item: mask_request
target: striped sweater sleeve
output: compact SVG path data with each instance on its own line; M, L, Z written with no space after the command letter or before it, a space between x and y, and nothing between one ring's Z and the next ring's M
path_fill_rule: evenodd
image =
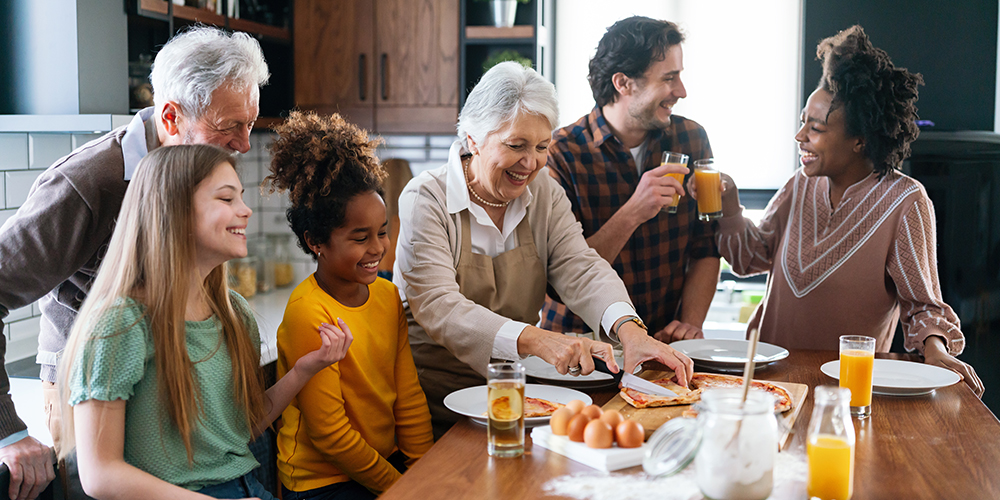
M730 265L734 274L743 277L769 272L772 267L790 211L794 180L794 176L769 202L759 226L742 215L742 206L736 214L728 215L719 220L719 227L716 233L716 240L719 252Z
M932 203L922 189L921 195L907 207L899 225L887 262L887 271L896 285L900 309L900 318L905 337L904 346L909 350L923 351L924 342L928 336L937 335L945 339L949 354L958 355L964 348L964 337L960 329L960 320L950 306L943 301L937 270L935 218Z

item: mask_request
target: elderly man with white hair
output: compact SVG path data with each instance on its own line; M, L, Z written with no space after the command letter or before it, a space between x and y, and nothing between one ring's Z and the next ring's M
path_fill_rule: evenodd
M557 103L554 86L531 69L509 61L490 68L469 96L458 120L458 139L451 148L447 165L420 174L407 185L399 199L400 225L394 280L402 295L409 322L410 342L422 387L427 395L436 437L440 437L458 417L443 406L443 398L454 390L483 384L490 359L516 360L532 354L553 365L560 374L582 375L593 372L596 358L617 372L611 344L536 328L548 284L595 330L624 345L624 370L631 371L641 362L655 359L676 371L679 384L686 384L692 372L691 359L648 336L617 273L585 240L563 189L547 174L539 175L546 163L552 130L557 127Z
M7 312L39 300L42 314L37 361L40 365L48 424L57 448L59 444L58 392L54 385L57 362L80 306L86 296L113 231L125 192L140 159L159 146L198 143L213 144L241 154L250 150L249 135L258 114L259 87L267 83L269 72L258 42L244 33L229 34L216 28L196 27L175 36L157 54L151 74L155 106L141 110L130 123L78 148L55 163L38 177L22 207L0 229L0 329ZM51 450L27 435L26 427L16 413L8 393L10 384L5 372L0 373L0 458L11 470L10 498L35 498L53 478ZM0 335L0 358L6 351L5 341Z

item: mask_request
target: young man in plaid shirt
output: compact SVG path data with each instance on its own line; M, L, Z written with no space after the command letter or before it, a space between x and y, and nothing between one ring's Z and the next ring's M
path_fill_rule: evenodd
M720 259L714 240L715 224L697 220L697 204L688 196L682 197L676 215L660 211L677 195L684 195L682 183L664 175L669 172L689 172L675 167L659 166L663 151L687 153L690 167L695 160L713 157L706 132L698 123L671 113L671 107L687 94L680 77L683 66L681 44L683 35L674 23L636 16L616 22L600 41L595 57L590 62L589 80L596 103L594 110L573 124L554 132L547 165L551 173L564 187L590 246L611 263L625 282L637 312L647 322L650 334L663 342L702 337L702 325L718 282ZM585 331L586 325L562 304L551 290L542 311L541 327L557 331Z

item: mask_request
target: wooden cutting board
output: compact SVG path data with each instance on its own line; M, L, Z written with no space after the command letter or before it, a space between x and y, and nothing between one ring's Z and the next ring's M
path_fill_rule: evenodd
M653 432L670 419L678 417L692 405L683 405L664 407L639 409L632 406L623 399L620 394L616 394L611 400L602 407L603 410L617 410L625 417L636 421L644 426L646 440ZM809 388L806 384L772 381L765 381L782 387L788 392L792 399L792 409L779 416L778 425L780 434L779 443L779 449L784 449L790 435L790 431L802 408L802 404L807 396ZM673 372L665 371L646 371L638 375L646 380L653 380L673 376Z

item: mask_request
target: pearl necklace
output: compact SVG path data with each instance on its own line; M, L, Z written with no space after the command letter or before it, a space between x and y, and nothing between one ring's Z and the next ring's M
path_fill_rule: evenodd
M503 208L507 206L510 202L496 203L489 202L484 199L477 194L472 187L470 182L468 173L469 165L471 158L467 161L463 161L463 166L466 180L469 191L476 200L485 205L489 207L496 208Z

